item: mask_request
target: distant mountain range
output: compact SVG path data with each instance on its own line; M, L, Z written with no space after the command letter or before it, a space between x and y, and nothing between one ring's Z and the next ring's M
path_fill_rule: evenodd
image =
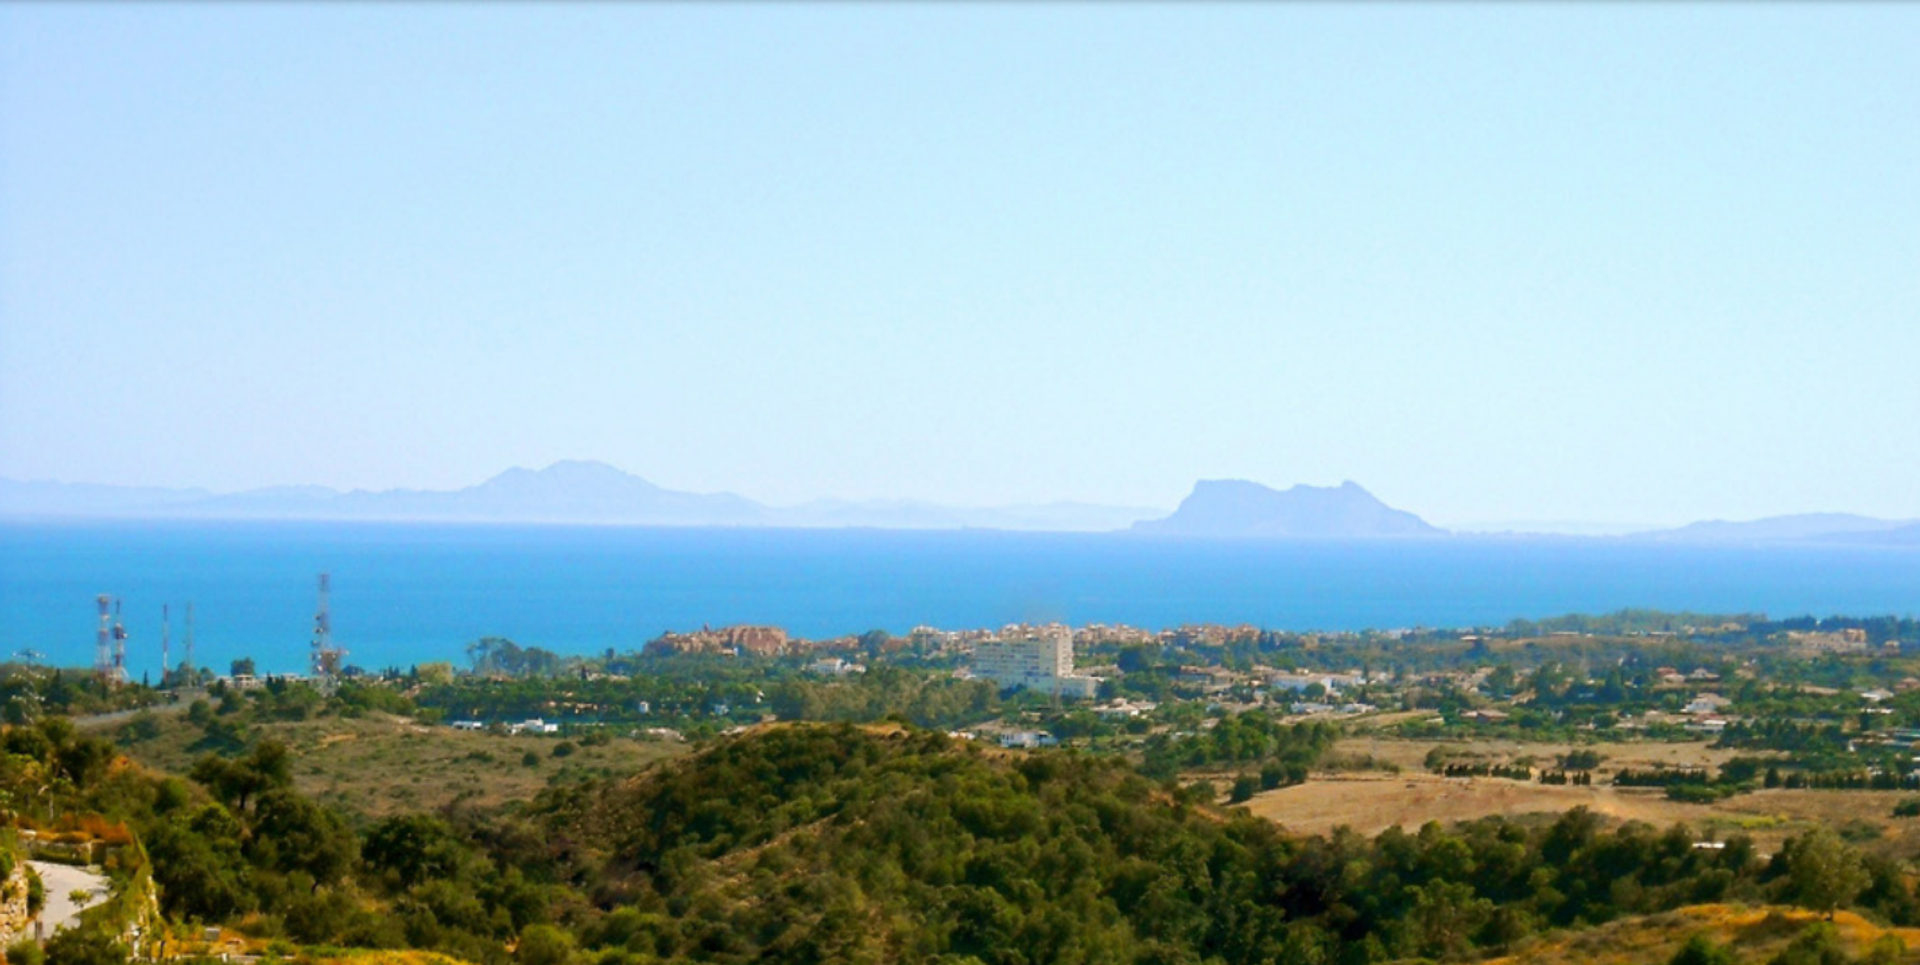
M1781 516L1743 522L1733 522L1717 520L1692 523L1675 529L1634 534L1638 538L1672 542L1755 542L1816 540L1820 541L1875 542L1889 536L1898 537L1900 531L1920 528L1920 524L1912 520L1888 520L1843 513L1819 513Z
M0 480L0 517L64 517L570 523L705 527L856 527L912 529L983 528L1017 530L1108 531L1160 512L1149 508L1112 507L1068 502L977 508L893 500L864 501L822 500L791 507L773 507L730 493L699 494L666 489L602 462L563 461L540 470L512 468L474 486L448 491L417 490L347 491L305 486L275 487L220 495L198 489L169 489Z
M1532 534L1450 534L1414 514L1386 505L1353 481L1330 487L1297 485L1283 491L1242 480L1201 480L1170 516L1156 509L1066 502L992 507L953 507L908 500L820 500L789 507L770 506L732 493L699 494L666 489L604 463L566 460L540 470L513 468L474 486L453 490L342 491L321 487L288 485L221 495L204 490L0 480L0 518L162 518L561 523L703 527L947 529L1108 532L1177 537L1296 539L1455 538L1513 538ZM1679 544L1838 543L1920 547L1920 520L1886 520L1847 514L1807 514L1740 522L1712 521L1621 536L1559 536L1553 537Z

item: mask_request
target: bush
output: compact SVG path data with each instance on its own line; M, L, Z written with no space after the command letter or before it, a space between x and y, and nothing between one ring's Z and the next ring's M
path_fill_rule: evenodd
M1907 949L1904 941L1897 934L1888 933L1881 936L1872 943L1859 959L1861 965L1894 965L1904 959Z
M1589 749L1580 749L1569 752L1562 760L1561 769L1566 770L1591 770L1598 767L1606 758L1596 751Z
M1781 952L1770 961L1767 965L1846 965L1848 958L1840 943L1837 931L1831 923L1821 922L1810 926Z
M575 744L569 741L563 740L556 744L552 751L552 756L558 758L562 758L570 756L576 752L577 748Z
M1669 965L1734 965L1735 957L1730 947L1717 944L1711 940L1704 934L1697 934L1691 937L1670 960Z
M24 937L5 949L5 957L7 965L43 965L46 956L38 944L30 938Z
M565 965L572 955L573 941L571 936L557 928L547 925L532 925L523 931L515 954L518 965Z
M1249 774L1242 774L1237 776L1232 786L1229 798L1229 803L1235 804L1244 802L1251 799L1261 788L1261 780L1258 776Z
M1920 817L1920 798L1909 798L1896 803L1891 813L1896 817Z
M1684 803L1709 804L1722 800L1736 793L1738 789L1723 785L1673 784L1667 787L1666 796L1672 800Z
M128 949L110 936L92 929L75 927L56 932L45 944L45 965L127 965L129 958Z
M539 755L533 751L529 750L523 756L521 762L523 766L530 767L537 767L540 762Z

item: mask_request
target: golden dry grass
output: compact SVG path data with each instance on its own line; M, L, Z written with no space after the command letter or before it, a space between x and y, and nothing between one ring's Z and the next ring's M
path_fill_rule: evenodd
M1486 960L1482 965L1657 965L1668 961L1691 936L1701 933L1717 943L1732 945L1740 962L1765 962L1821 917L1815 913L1787 906L1695 905L1660 914L1617 921L1589 929L1547 936L1503 957ZM1920 949L1920 929L1880 927L1850 912L1838 912L1833 923L1841 943L1855 957L1883 935L1895 935L1910 949Z
M1370 836L1395 825L1412 830L1432 820L1445 824L1497 815L1515 816L1536 813L1559 813L1582 806L1621 820L1638 820L1660 825L1697 820L1709 814L1705 808L1668 801L1661 790L1558 786L1494 778L1445 778L1412 770L1397 776L1375 772L1317 777L1308 783L1261 793L1246 804L1255 814L1276 821L1291 831L1321 835L1343 825Z
M1618 822L1640 821L1662 827L1680 822L1722 838L1737 831L1751 835L1763 851L1775 850L1785 838L1816 826L1853 828L1874 839L1869 847L1905 853L1920 845L1920 819L1896 819L1890 814L1896 801L1915 796L1907 792L1762 790L1710 804L1685 804L1669 800L1659 788L1613 788L1603 777L1590 787L1556 786L1497 778L1445 778L1423 771L1425 756L1435 746L1468 751L1501 761L1531 756L1544 765L1570 749L1566 744L1509 741L1457 742L1356 738L1341 741L1336 750L1344 756L1366 755L1400 767L1402 772L1364 771L1317 775L1306 784L1262 793L1247 803L1252 812L1301 834L1323 834L1343 825L1370 836L1395 825L1410 830L1433 820L1445 824L1487 817L1561 813L1582 806ZM1648 743L1583 744L1607 756L1603 769L1719 764L1738 752L1697 743Z
M560 741L554 737L500 736L423 725L386 714L354 719L329 718L261 724L254 729L259 736L284 741L293 752L295 785L304 793L369 818L440 808L457 800L487 806L528 799L553 780L631 773L655 762L687 752L685 744L617 738L602 746L577 745L573 755L556 759L552 753ZM201 754L191 747L201 732L181 715L164 716L160 736L124 747L125 754L140 763L164 772L184 774ZM529 753L536 763L522 763Z
M1435 747L1507 760L1530 756L1544 766L1574 749L1593 750L1604 756L1603 770L1661 766L1717 766L1734 757L1753 756L1753 752L1711 747L1709 742L1604 742L1576 745L1564 742L1531 742L1515 739L1475 740L1428 740L1357 736L1344 739L1336 743L1335 752L1347 755L1370 755L1378 760L1413 770L1423 769L1426 755Z

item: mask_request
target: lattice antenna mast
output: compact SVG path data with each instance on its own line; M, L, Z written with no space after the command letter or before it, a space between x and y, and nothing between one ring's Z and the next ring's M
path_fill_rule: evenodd
M98 626L96 642L95 674L104 681L109 679L112 671L111 648L111 596L101 593L97 596L98 616Z
M339 672L346 651L334 645L331 634L330 601L330 575L322 572L319 576L318 589L319 595L311 653L311 674L317 678L330 678Z
M116 597L114 604L113 648L111 673L113 682L118 683L126 681L126 650L128 633L121 619L122 601Z

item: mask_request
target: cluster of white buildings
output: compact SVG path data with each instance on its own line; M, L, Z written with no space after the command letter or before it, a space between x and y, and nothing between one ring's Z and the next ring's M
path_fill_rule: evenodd
M977 643L973 650L971 668L973 676L992 680L1003 689L1022 687L1033 691L1074 699L1089 699L1096 696L1101 682L1099 678L1073 672L1073 630L1054 624L1036 628L1025 628Z
M505 725L508 733L513 734L531 733L536 734L558 734L561 726L557 723L548 722L540 718L534 718L524 721ZM450 723L452 729L464 731L484 731L489 727L486 723L476 720L457 720Z

